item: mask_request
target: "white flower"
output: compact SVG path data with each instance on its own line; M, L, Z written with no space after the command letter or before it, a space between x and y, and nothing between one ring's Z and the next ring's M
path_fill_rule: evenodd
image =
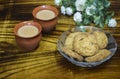
M83 11L84 9L85 4L87 0L76 0L75 4L77 11Z
M117 24L116 20L112 18L112 19L109 20L108 26L111 27L115 27Z
M61 12L64 16L66 13L66 8L63 6L61 6Z
M73 9L71 7L67 7L66 10L66 14L68 15L72 15L73 13Z
M56 0L54 1L57 6L59 6L61 2L61 0Z
M76 12L73 17L74 21L77 22L81 22L82 20L82 16L81 12Z
M87 15L91 15L89 16L94 15L89 12L92 10L96 10L95 6L91 5L91 6L86 8L86 11Z

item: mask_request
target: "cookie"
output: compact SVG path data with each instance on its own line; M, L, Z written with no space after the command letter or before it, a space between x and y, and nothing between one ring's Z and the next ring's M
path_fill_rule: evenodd
M98 50L99 47L98 46L96 38L94 35L86 32L82 32L82 33L76 35L73 42L75 42L73 44L74 50L78 53L83 56L91 56L95 54Z
M100 61L104 59L110 55L112 53L110 51L106 49L101 49L103 50L99 50L97 54L93 56L89 57L86 57L85 60L87 62L95 62Z
M69 56L75 58L79 61L83 61L83 57L75 52L65 47L62 47L62 51Z
M75 33L70 33L66 38L64 46L68 48L69 49L73 50L73 43L74 37L78 34L82 32L73 32Z
M93 33L97 39L98 44L100 49L105 48L106 47L108 43L108 39L105 33L100 31L94 31Z

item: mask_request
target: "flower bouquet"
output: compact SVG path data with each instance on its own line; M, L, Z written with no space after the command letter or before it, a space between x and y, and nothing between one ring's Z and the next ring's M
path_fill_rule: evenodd
M93 23L97 26L100 26L102 28L105 26L103 25L108 25L108 27L115 27L117 24L116 20L113 18L112 17L114 16L114 12L110 11L108 11L108 7L109 8L111 3L109 2L111 1L105 0L55 0L55 4L60 7L61 11L62 14L65 15L72 16L73 14L73 19L76 23L78 25L88 25L92 23Z

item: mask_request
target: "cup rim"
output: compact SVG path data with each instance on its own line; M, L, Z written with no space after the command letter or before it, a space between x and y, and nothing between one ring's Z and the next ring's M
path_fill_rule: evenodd
M42 27L39 23L32 21L24 21L22 22L21 22L15 25L14 30L14 32L15 36L28 39L31 38L38 36L42 31ZM31 37L23 37L19 35L18 34L17 32L19 28L23 27L25 25L32 25L36 27L39 31L37 34Z
M51 5L43 5L39 6L33 9L32 13L33 17L39 20L46 21L52 20L52 19L56 18L59 14L59 12L57 8ZM41 10L50 10L54 12L55 13L55 17L52 18L47 20L40 19L36 17L37 12Z

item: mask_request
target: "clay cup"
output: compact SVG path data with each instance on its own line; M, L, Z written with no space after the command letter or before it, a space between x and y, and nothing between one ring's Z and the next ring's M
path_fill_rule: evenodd
M39 6L34 9L32 13L34 18L34 21L40 23L42 25L43 31L42 29L43 33L49 33L53 30L54 30L57 23L57 18L59 13L57 9L58 8L53 7L55 6L47 5L41 5L43 6ZM39 11L43 11L41 10L49 10L54 12L55 16L52 18L48 20L45 20L37 18L36 15Z
M22 49L30 51L36 49L38 47L40 40L42 36L41 32L42 30L42 26L38 23L31 21L23 21L25 22L21 22L17 24L14 28L14 32L16 41L19 47L20 46ZM22 27L26 25L28 25L29 28L29 25L35 26L38 30L38 33L35 35L31 37L23 37L18 34L18 30Z

